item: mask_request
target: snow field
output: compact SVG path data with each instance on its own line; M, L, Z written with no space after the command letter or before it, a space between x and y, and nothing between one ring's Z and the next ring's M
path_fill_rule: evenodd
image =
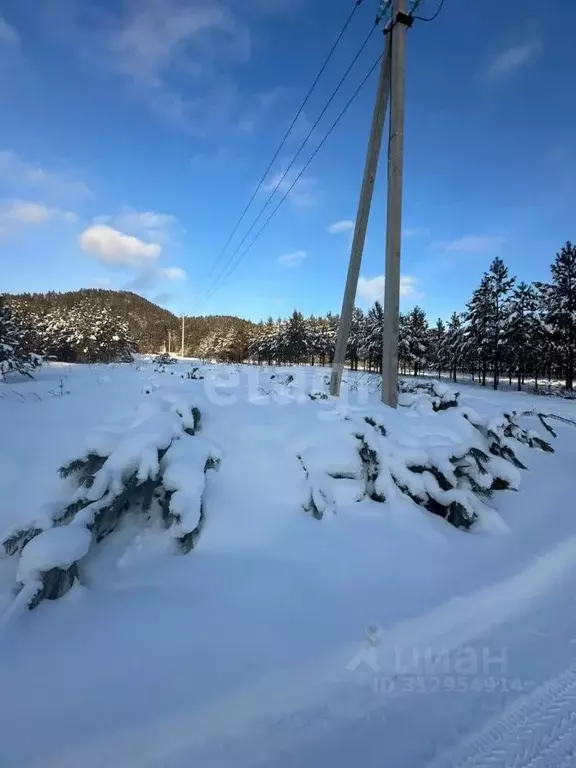
M360 427L379 453L414 494L428 490L424 474L405 473L406 465L427 460L443 463L452 450L480 446L481 435L454 410L434 413L421 395L417 406L394 413L378 404L378 394L352 376L344 403L310 399L309 392L325 391L326 370L205 366L206 380L187 380L190 362L181 362L162 374L144 362L129 367L67 366L64 397L47 395L58 383L58 372L51 366L36 380L16 385L23 396L0 402L0 447L6 460L0 475L1 531L36 520L42 528L70 498L70 482L58 478L57 468L85 452L113 453L130 432L177 437L164 455L164 478L185 532L197 527L200 496L204 507L204 527L192 554L174 558L173 530L136 514L87 554L83 582L62 599L16 616L0 632L0 764L8 766L189 766L283 766L424 765L486 728L530 690L415 694L399 689L402 678L394 664L395 653L429 649L487 648L495 656L508 647L509 675L541 685L561 675L571 662L576 523L572 511L575 432L560 425L553 456L513 443L527 473L498 457L490 458L490 473L520 490L496 492L481 508L478 523L465 533L417 505L383 473L384 504L366 497L356 434ZM576 413L574 404L462 387L462 406L490 422L504 412L539 407L568 417ZM148 477L158 468L141 437L113 464L106 481L114 486L126 466ZM17 558L0 561L0 610L12 604ZM354 660L365 648L368 627L376 627L379 670ZM183 434L182 403L197 405L203 418L199 435ZM312 487L325 504L321 521L303 512ZM393 696L375 694L374 681L397 677ZM386 435L363 420L367 414L385 427ZM209 459L220 466L205 475L199 468Z

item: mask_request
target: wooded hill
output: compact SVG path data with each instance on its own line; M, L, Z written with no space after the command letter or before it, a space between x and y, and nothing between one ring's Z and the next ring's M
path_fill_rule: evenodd
M171 312L132 292L97 289L83 289L78 291L38 293L4 294L5 302L20 317L33 315L42 316L50 312L59 311L82 310L86 308L104 308L126 324L130 338L134 341L141 352L160 352L168 341L168 331L172 334L172 349L179 352L181 340L181 319ZM195 352L202 341L212 333L228 333L232 329L253 327L252 323L236 317L214 315L214 316L186 317L186 352L191 354Z

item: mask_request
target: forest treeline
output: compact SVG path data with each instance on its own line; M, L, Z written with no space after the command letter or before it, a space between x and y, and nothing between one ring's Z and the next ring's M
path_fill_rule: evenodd
M527 378L538 380L545 377L563 379L567 389L573 389L576 352L576 247L569 241L559 250L551 266L549 282L526 283L511 275L502 258L495 258L461 313L455 310L448 319L430 323L420 306L399 316L399 364L402 372L417 374L427 371L457 379L459 374L471 375L485 385L489 381L496 389L502 377L514 378L519 389ZM3 303L18 331L18 342L25 354L32 352L72 362L91 362L126 358L132 351L157 352L170 348L173 353L181 350L181 318L131 292L88 289L74 292L4 295ZM306 317L296 309L291 316L254 323L234 316L185 317L186 355L227 362L331 364L333 358L339 319L335 314ZM378 302L366 312L355 308L347 350L348 365L377 372L381 369L383 313L382 305Z

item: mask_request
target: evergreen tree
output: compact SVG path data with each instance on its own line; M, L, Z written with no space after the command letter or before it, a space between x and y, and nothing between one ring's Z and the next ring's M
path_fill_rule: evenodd
M538 299L535 289L522 281L514 290L510 299L508 307L508 322L506 330L506 339L511 356L517 370L517 390L521 390L529 360L530 345L536 343L538 335L538 324L536 316L538 305Z
M444 344L444 351L443 355L449 370L449 374L453 381L457 381L457 373L463 358L466 341L464 329L462 322L461 315L454 311L448 323Z
M539 284L545 308L545 321L550 327L553 340L556 344L564 372L566 389L573 390L576 336L576 247L569 240L557 254L554 262L551 267L552 277L552 284Z
M428 347L428 324L425 312L420 307L416 306L409 315L409 328L410 332L408 344L409 348L409 356L416 376L424 370L427 361Z
M382 360L383 338L383 326L384 318L382 305L377 300L367 314L364 325L365 329L364 339L361 348L364 357L368 364L369 370L376 370L381 372Z
M491 289L487 274L485 273L478 288L474 292L467 306L464 349L463 350L470 363L473 377L475 370L480 370L482 385L485 387L488 364L490 357L490 339L489 330L492 320L491 316L493 309L491 297Z
M307 327L303 316L301 312L294 310L286 328L286 341L287 359L298 364L307 355L308 349Z
M355 306L353 311L351 323L350 333L347 346L347 357L350 362L352 370L357 370L362 339L364 331L364 324L365 320L363 311Z
M408 373L412 360L411 354L412 346L410 318L410 314L399 313L398 336L398 358L399 370L404 374Z
M446 329L443 320L438 318L436 326L429 331L428 340L429 357L430 363L438 373L438 377L441 378L442 372L445 368L447 364L446 355Z
M321 365L325 365L327 361L330 361L333 355L334 345L334 341L333 330L329 318L318 318L316 322L315 331L312 341L316 355L318 355Z
M37 364L35 358L22 350L22 342L24 334L14 321L10 309L6 306L4 301L0 297L0 380L10 373L17 373L32 377L30 372Z
M328 351L328 361L330 365L333 363L336 342L339 323L339 316L328 312L326 316L326 339Z
M271 315L266 322L259 338L259 357L266 360L269 366L273 362L275 351L275 343L277 331L276 324Z
M507 300L509 293L515 282L515 277L509 277L508 270L502 259L497 257L493 261L487 274L487 283L491 305L488 317L488 334L487 343L488 353L493 369L493 388L497 389L499 384L508 308Z

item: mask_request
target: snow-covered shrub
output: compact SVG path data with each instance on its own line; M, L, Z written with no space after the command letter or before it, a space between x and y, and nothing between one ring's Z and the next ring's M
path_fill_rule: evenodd
M433 411L436 412L453 408L458 406L459 394L446 384L438 381L424 382L418 382L399 380L398 385L398 391L400 395L399 401L399 405L404 406L422 406L429 403Z
M170 528L172 536L177 540L181 551L186 554L192 549L200 533L204 518L203 499L205 484L205 475L208 470L217 468L220 461L220 454L216 449L201 437L197 437L193 440L180 440L174 441L161 460L162 483L163 489L161 505L164 520Z
M312 400L328 400L329 398L328 394L320 390L314 390L308 393L308 397Z
M302 504L302 509L316 519L321 519L327 511L333 511L334 507L334 501L332 495L328 489L326 479L321 469L319 473L311 471L300 453L297 457L300 462L305 475L306 483L306 497Z
M282 374L277 376L277 380L280 385L288 387L293 384L294 380L294 374Z
M59 381L58 387L55 389L50 389L48 392L49 395L53 397L63 397L70 394L70 390L66 389L63 377Z
M187 373L187 378L193 380L202 380L205 378L200 367L193 367L192 370Z
M342 481L356 481L355 497L358 501L364 496L363 465L358 445L349 419L341 423L326 423L323 429L313 434L311 441L304 446L297 455L305 476L302 508L316 519L321 519L325 514L336 511L336 497Z
M305 496L302 507L317 520L336 507L337 481L346 480L355 482L357 500L368 498L378 502L389 502L401 496L442 517L457 528L469 528L478 520L493 492L501 490L517 490L520 482L519 469L525 469L512 448L519 443L548 452L553 448L534 431L521 428L515 419L516 414L505 414L497 418L483 418L470 409L451 406L451 411L439 406L437 415L431 414L430 435L409 435L410 422L399 428L397 418L391 419L396 429L388 430L381 414L346 414L337 433L324 433L297 455L305 474Z
M178 362L176 358L171 357L169 353L165 352L158 355L153 359L154 364L161 366L169 365L174 364Z
M29 609L33 609L44 599L53 600L65 595L78 579L78 562L87 554L92 542L91 533L85 526L74 524L67 526L49 529L40 533L23 548L17 570L17 581L21 588L26 590Z
M472 408L463 408L459 411L483 436L487 444L489 453L502 457L521 469L527 469L517 457L514 451L515 443L524 444L532 448L537 448L545 452L554 453L553 447L534 430L528 430L522 427L517 423L518 419L527 416L537 416L548 432L555 436L553 429L548 425L546 420L554 416L527 411L521 414L515 412L505 413L498 417L488 418L479 415Z
M203 494L206 470L218 466L219 453L196 434L200 421L200 411L180 396L167 399L148 399L140 405L132 422L128 427L100 430L88 437L85 453L60 468L61 477L73 480L75 490L65 507L54 514L47 529L36 524L10 532L2 542L6 555L21 553L24 559L23 570L36 552L46 552L45 542L55 545L50 568L38 566L35 570L43 575L33 578L40 583L35 598L28 607L35 607L41 599L57 597L66 592L78 576L78 559L68 562L68 548L59 553L57 544L60 540L65 548L79 529L86 530L94 543L98 543L115 530L127 512L150 514L154 504L183 553L191 550L199 533L203 515ZM68 536L52 532L58 528L72 529ZM21 580L20 589L34 579Z
M13 320L11 312L0 297L0 382L7 374L16 373L31 377L31 371L41 365L42 359L39 355L23 352L22 344L24 337L24 332Z

